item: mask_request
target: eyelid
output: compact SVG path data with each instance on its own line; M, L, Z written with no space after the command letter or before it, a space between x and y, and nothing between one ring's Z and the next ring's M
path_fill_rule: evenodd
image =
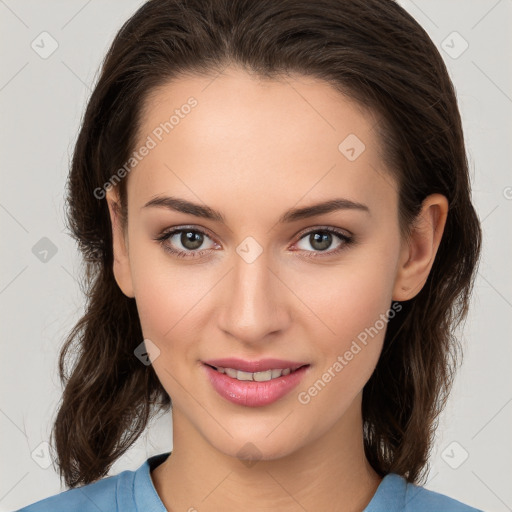
M327 225L318 225L316 226L308 227L298 232L295 236L301 239L303 236L312 232L321 231L326 231L345 236L348 238L353 238L354 234L346 229Z
M200 233L206 236L213 242L217 245L220 245L220 243L216 241L216 237L212 235L208 229L201 226L189 225L185 225L181 226L174 226L170 228L163 230L160 234L155 237L155 240L160 241L164 241L169 239L176 234L182 232L187 231L191 231ZM191 252L197 253L210 249L201 249L194 251L188 251Z
M157 237L163 237L183 231L192 231L201 233L207 236L213 240L216 238L207 228L201 226L193 225L178 225L163 229Z

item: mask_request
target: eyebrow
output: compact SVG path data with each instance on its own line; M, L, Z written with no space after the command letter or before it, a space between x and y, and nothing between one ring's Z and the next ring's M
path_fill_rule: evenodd
M370 213L369 207L361 203L352 201L344 198L337 198L331 200L305 207L297 208L293 208L285 212L279 219L278 223L288 223L307 218L340 210L358 210L363 212ZM157 207L164 208L226 224L223 214L209 207L194 203L184 199L170 196L157 196L146 203L142 208Z

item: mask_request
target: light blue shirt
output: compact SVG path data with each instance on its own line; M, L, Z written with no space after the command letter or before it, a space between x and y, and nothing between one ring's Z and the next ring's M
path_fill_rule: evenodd
M20 509L16 512L161 512L167 512L153 484L150 473L169 456L170 452L149 457L136 471L126 470L117 475L108 477L81 487L67 490ZM383 478L372 499L363 512L483 512L446 496L409 483L398 474L390 473Z

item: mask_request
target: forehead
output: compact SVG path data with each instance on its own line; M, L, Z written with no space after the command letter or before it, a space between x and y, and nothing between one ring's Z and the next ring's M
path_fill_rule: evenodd
M273 80L261 78L236 68L227 68L221 75L205 76L191 75L183 76L156 89L148 96L138 133L137 149L151 140L152 148L130 173L128 190L129 202L139 207L156 194L180 195L194 201L205 198L219 205L225 205L228 198L248 207L247 200L262 208L269 203L294 205L302 199L303 204L340 195L361 202L373 202L384 207L396 199L394 183L383 167L382 150L375 128L377 117L337 91L325 81L300 75L288 76Z

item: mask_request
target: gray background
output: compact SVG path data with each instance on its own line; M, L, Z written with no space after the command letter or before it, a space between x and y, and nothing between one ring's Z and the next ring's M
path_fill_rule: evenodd
M63 490L51 465L47 444L61 391L56 369L58 349L84 308L77 278L81 270L81 262L73 241L64 231L64 188L68 165L80 120L100 63L116 31L143 1L67 0L44 2L37 0L0 0L1 65L0 69L1 151L0 223L1 229L0 302L2 353L1 366L0 435L0 511L12 510ZM476 282L470 315L463 330L465 359L438 429L427 487L488 511L512 510L511 430L512 420L512 387L510 382L512 294L510 264L512 260L511 223L512 215L511 132L512 108L511 37L512 0L402 0L402 4L429 33L446 61L457 91L464 124L473 185L473 197L484 231L483 257ZM137 467L149 456L172 449L172 424L169 416L156 420L144 436L113 467L110 474ZM50 36L39 36L46 30L59 45L52 55L41 58L40 53L52 49Z

